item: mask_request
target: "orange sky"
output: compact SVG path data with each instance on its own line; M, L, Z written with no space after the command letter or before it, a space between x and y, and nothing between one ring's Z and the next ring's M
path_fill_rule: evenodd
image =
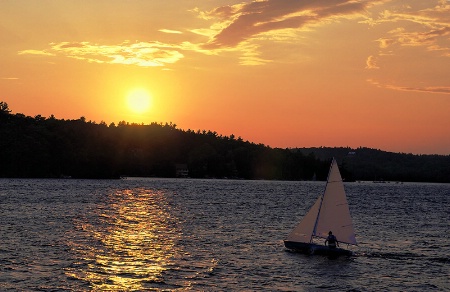
M1 0L0 5L0 101L6 101L13 112L28 115L54 116L61 119L76 119L82 116L97 122L173 122L181 129L210 130L275 147L343 146L376 148L388 151L421 154L450 154L450 2L446 0L312 0L204 1L182 0L138 1L98 0L94 1L62 0ZM150 94L150 107L135 111L127 105L127 95L138 88Z

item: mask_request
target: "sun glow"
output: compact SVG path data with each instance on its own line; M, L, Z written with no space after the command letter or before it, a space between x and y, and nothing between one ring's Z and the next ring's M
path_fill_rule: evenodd
M129 109L133 112L139 114L146 112L150 109L151 103L151 97L149 93L144 89L138 88L140 89L135 89L129 92L126 98L126 101Z

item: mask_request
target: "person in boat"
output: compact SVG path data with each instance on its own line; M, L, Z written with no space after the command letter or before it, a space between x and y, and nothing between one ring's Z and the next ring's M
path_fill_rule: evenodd
M339 247L339 244L337 239L335 235L332 234L332 231L329 231L327 239L325 240L325 244L326 246L328 242L328 247L330 248L334 248Z

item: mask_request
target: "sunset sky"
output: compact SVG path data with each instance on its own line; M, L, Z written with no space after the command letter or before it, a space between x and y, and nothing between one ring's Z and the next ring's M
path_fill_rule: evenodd
M136 123L171 122L181 129L210 130L226 136L233 134L249 141L275 147L347 146L376 148L387 151L420 154L450 154L450 0L269 0L245 1L205 0L101 0L91 1L69 0L0 0L0 101L7 102L12 112L48 117L53 114L57 119L77 119L82 116L96 122L117 123L123 120Z

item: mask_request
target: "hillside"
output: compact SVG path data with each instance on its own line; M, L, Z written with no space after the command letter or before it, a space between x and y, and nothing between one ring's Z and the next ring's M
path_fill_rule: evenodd
M450 155L445 156L441 155L417 155L401 153L395 153L379 150L361 147L356 149L346 147L334 148L320 147L322 148L300 148L297 150L306 155L313 155L321 160L327 159L330 157L335 157L347 176L347 180L386 181L445 182L450 182Z
M347 180L383 180L408 181L450 182L450 156L400 154L365 148L354 149L346 148L307 148L289 149L271 148L262 144L257 144L232 136L223 136L211 131L178 130L175 124L152 123L148 125L130 124L124 121L117 125L91 122L82 117L76 120L64 120L53 117L46 118L41 116L30 117L22 114L12 114L6 103L0 101L0 177L54 178L63 177L86 178L118 178L122 176L148 176L167 177L188 176L194 178L226 178L296 180L326 179L330 160L333 156L337 158L343 175Z

